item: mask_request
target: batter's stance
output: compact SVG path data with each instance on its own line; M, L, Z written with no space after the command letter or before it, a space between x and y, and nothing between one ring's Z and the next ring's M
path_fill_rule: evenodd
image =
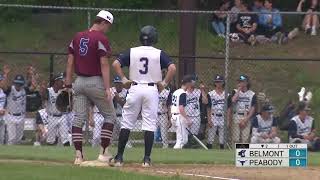
M154 132L156 129L159 96L159 94L172 79L175 73L176 69L170 58L162 51L151 46L157 42L157 30L152 26L146 26L141 29L140 39L142 46L132 48L128 51L120 55L118 59L112 64L116 72L121 78L123 84L127 87L131 84L126 100L126 102L123 108L123 119L121 123L121 128L119 137L118 150L117 154L113 160L116 166L122 166L124 149L129 137L130 131L134 126L137 120L138 115L141 110L142 118L142 130L145 131L144 137L145 145L145 154L142 166L148 168L151 164L150 156L154 139ZM129 81L125 76L121 68L128 65L129 69ZM161 70L166 68L168 69L165 79L162 82L162 74Z
M84 121L88 118L88 109L91 102L96 105L99 111L104 118L104 123L101 130L101 148L98 160L106 163L111 157L107 148L109 146L112 136L113 126L116 116L111 98L110 85L110 69L108 60L111 54L111 49L107 38L104 34L109 30L113 22L113 16L110 12L102 10L98 14L92 27L88 30L76 34L69 46L68 62L66 72L66 87L71 88L72 77L74 70L77 76L73 86L74 92L74 106L75 117L72 123L72 137L76 152L75 164L79 164L83 161L82 144L83 136L82 129Z

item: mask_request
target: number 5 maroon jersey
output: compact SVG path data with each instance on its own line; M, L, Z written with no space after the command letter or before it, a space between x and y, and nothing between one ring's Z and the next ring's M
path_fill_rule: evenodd
M75 71L77 75L82 76L101 76L101 71L100 58L105 56L110 58L111 54L111 49L107 37L102 32L96 31L91 31L87 30L82 32L77 33L71 42L68 48L69 54L72 54L74 56L75 64Z

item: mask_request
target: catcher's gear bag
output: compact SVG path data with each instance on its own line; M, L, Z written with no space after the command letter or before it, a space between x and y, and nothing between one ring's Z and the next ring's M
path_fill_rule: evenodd
M35 92L27 92L26 97L26 111L29 112L34 112L40 109L40 108L42 104L41 96L39 92L37 91L33 91Z
M71 112L72 110L72 103L73 97L72 92L66 91L62 91L58 96L56 100L56 108L61 112Z

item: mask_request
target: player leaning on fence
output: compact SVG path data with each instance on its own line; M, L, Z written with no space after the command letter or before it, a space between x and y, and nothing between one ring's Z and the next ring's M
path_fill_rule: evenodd
M239 79L238 80L238 89L233 90L231 96L232 110L228 113L233 113L233 117L230 124L230 121L229 124L231 127L232 141L236 143L237 142L249 142L250 131L251 125L251 119L255 113L255 107L257 103L257 99L255 93L251 90L250 89L250 84L249 77L246 75L240 75ZM228 116L232 118L232 115Z
M29 86L26 86L26 82L23 76L21 75L16 75L13 81L13 85L9 86L8 76L10 69L9 67L5 66L4 68L4 72L5 76L3 88L4 91L7 96L7 114L5 115L5 119L7 127L8 137L8 144L10 145L15 144L19 144L22 139L24 131L25 116L26 110L26 94L30 92L35 90L36 86L34 79L31 82Z
M257 115L253 118L252 125L252 132L251 143L280 143L280 141L281 141L279 137L277 137L277 122L273 114L274 109L273 106L267 104L262 107L261 113Z
M309 115L311 109L308 106L305 102L299 102L297 109L297 115L292 118L289 124L289 131L288 129L289 137L289 142L292 143L304 143L308 144L308 149L316 151L320 151L320 138L316 136L316 132L314 118Z
M77 33L71 42L68 49L69 50L68 61L66 72L66 88L73 88L74 92L74 102L73 109L75 113L75 117L72 123L72 137L76 152L75 164L81 164L83 161L82 145L83 137L82 128L84 123L88 118L88 109L92 102L95 106L96 105L104 119L101 132L101 149L98 157L98 161L107 162L111 156L108 151L108 147L111 141L114 121L117 119L111 98L110 83L110 75L109 58L111 55L111 48L108 40L104 33L105 33L110 29L113 22L113 16L110 12L102 10L97 15L93 25L90 29ZM73 85L71 84L74 71L78 75Z

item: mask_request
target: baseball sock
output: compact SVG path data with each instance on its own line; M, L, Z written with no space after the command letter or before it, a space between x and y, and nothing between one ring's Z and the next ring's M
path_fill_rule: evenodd
M76 151L80 151L82 155L82 145L83 137L82 128L76 127L77 126L72 126L72 138L74 146L76 150Z
M154 132L152 131L145 131L144 137L145 147L145 157L150 157L153 144L154 140Z
M114 125L111 123L104 123L101 130L101 149L102 147L100 154L104 154L106 149L110 144L110 143L112 136L113 129Z
M121 129L120 131L119 138L118 149L117 156L118 156L122 157L124 152L125 147L127 143L130 133L130 130L128 129Z

